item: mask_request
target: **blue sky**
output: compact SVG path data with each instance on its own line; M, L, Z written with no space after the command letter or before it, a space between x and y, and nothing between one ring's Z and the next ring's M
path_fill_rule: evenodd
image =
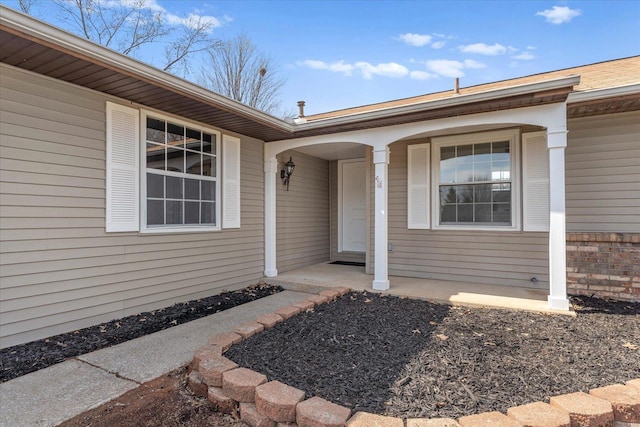
M640 54L640 1L347 1L260 1L238 0L232 1L144 0L152 7L157 7L170 17L186 17L192 13L215 20L214 37L232 37L243 32L262 50L274 58L287 82L282 92L283 107L290 112L297 112L296 101L306 100L306 114L311 114L452 89L455 77L460 77L462 87ZM15 8L16 0L0 0ZM142 60L153 63L154 57L148 54Z

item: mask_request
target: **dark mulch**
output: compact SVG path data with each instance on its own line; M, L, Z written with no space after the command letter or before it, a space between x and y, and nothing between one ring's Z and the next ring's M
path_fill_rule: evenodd
M238 363L305 391L308 397L316 395L355 410L404 417L458 417L484 411L503 411L512 406L548 400L551 396L613 384L640 377L640 303L613 302L585 297L572 297L576 317L497 309L464 308L369 293L349 293L335 301L294 317L231 348L225 355Z
M252 301L283 291L281 287L260 283L240 290L227 292L209 297L178 304L150 312L145 312L67 333L7 348L0 350L0 383L42 369L70 358L114 345L222 311Z

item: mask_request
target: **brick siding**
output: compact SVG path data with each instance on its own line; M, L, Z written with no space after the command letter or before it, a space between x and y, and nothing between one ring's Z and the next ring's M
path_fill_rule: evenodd
M574 233L567 233L567 288L569 294L585 295L631 301L640 301L640 233Z

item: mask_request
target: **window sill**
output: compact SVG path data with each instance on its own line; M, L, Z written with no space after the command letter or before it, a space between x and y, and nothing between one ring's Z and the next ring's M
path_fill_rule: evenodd
M140 230L139 234L144 235L167 234L187 234L198 233L217 232L221 231L221 227L168 227L166 228L148 228Z
M514 226L485 226L463 225L441 225L433 227L433 231L484 231L482 232L491 231L497 231L518 232L522 231L520 227Z

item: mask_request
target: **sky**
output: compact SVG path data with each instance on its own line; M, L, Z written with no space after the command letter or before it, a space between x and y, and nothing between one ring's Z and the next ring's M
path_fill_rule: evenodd
M286 81L281 93L283 112L297 113L297 101L304 100L307 115L453 89L456 76L463 87L636 55L640 55L640 0L611 1L415 1L352 0L336 1L292 0L286 1L214 0L144 0L148 6L160 10L173 25L184 24L191 13L212 20L214 37L230 38L244 32L265 53L271 56ZM159 65L153 49L147 49L139 56L144 62ZM41 9L33 15L64 28L64 24ZM0 0L4 4L16 8L17 0ZM46 7L47 0L41 0L39 7Z

